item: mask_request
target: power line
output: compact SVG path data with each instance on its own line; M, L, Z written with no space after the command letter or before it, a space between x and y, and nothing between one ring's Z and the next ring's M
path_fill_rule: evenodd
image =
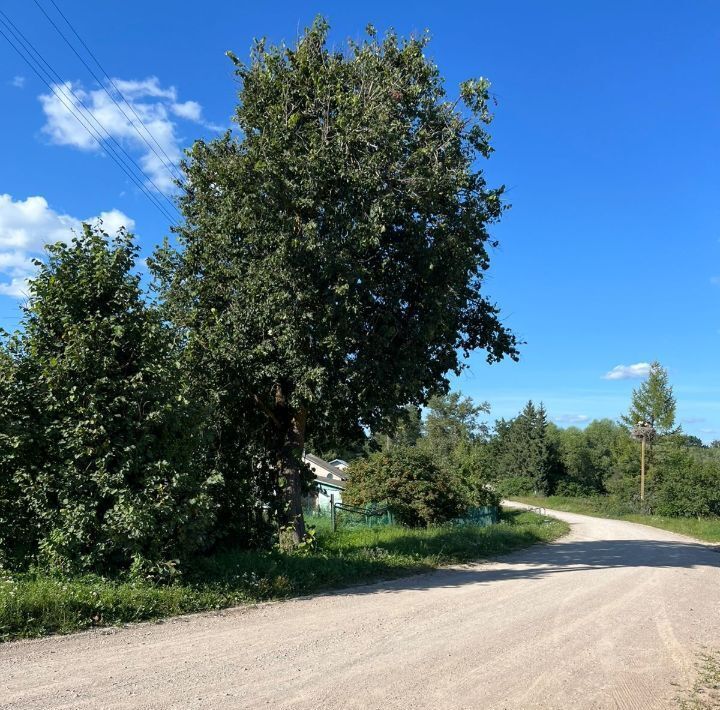
M75 92L70 84L68 91L72 94L76 101L85 111L95 124L105 135L107 140L111 141L130 163L133 168L143 175L143 176L165 200L173 210L177 211L175 204L166 196L158 186L127 152L121 144L110 133L97 118L90 109ZM25 46L25 51L29 50L44 64L48 71L51 78L54 76L57 83L62 84L64 83L61 77L43 57L22 32L1 9L0 14L4 17L6 22L12 27L11 31L16 39L19 39Z
M54 1L50 0L51 3L89 55L95 63L124 103L128 106L142 128L159 149L168 162L166 168L171 169L182 184L184 177L177 167L174 161L169 157L164 149L147 127L131 103L130 103L104 68L95 55L75 29L66 16ZM152 147L140 133L135 124L126 116L138 134L155 154L159 158ZM106 88L106 92L114 100L110 93Z
M133 182L171 224L175 224L175 219L135 173L133 168L139 172L161 192L145 172L135 162L87 108L71 88L68 89L78 103L74 108L72 102L68 103L68 97L58 90L52 83L53 74L63 83L59 76L17 28L4 12L0 9L0 21L12 38L0 27L0 34L68 111ZM110 139L104 139L97 129L87 122L88 115ZM49 68L50 73L44 69L38 60L34 58L28 47ZM115 143L126 157L117 152L109 140ZM176 206L164 195L167 202L177 211Z
M75 112L72 103L68 103L65 96L48 81L47 74L21 43L6 20L0 18L0 21L13 38L12 40L0 26L0 34L20 57L53 94L75 119L120 168L137 186L150 201L171 224L175 224L175 219L164 207L136 175L122 162L122 157L117 155L112 145L103 142L102 136L82 118L82 110L79 115ZM7 16L0 9L0 15Z
M67 110L125 173L161 213L174 225L175 219L163 206L155 196L132 171L133 167L144 175L143 171L129 157L130 165L115 150L111 144L107 143L93 126L88 124L83 112L84 106L81 104L74 107L79 109L80 115L74 110L73 104L66 101L66 96L62 93L51 83L52 77L48 78L47 74L18 39L17 35L13 32L7 21L0 18L0 21L11 34L15 42L11 40L5 32L0 29L0 33L31 69ZM87 112L90 117L94 118L91 113Z
M174 179L182 182L182 175L166 152L145 125L133 106L127 100L115 83L109 76L92 52L54 1L50 0L57 11L91 57L114 89L124 102L128 106L140 125L162 153L165 159L159 155L157 151L140 132L135 122L131 119L108 89L105 82L101 80L42 6L38 0L33 1L62 38L120 111L146 145L155 155Z

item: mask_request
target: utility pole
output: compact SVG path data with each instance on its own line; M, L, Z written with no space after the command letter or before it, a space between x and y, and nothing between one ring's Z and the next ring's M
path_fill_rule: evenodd
M644 500L645 484L645 436L641 440L641 467L640 490L640 499L642 503Z
M640 500L642 505L645 498L645 457L646 443L654 438L655 434L655 430L652 424L646 421L639 421L632 431L632 435L636 440L640 440L641 444L641 465L640 488Z

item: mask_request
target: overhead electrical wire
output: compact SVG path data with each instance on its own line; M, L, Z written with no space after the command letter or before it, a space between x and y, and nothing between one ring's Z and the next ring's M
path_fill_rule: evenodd
M85 108L82 104L73 106L72 102L68 103L68 97L58 90L41 66L20 42L5 20L0 17L0 21L11 34L15 42L0 28L0 33L65 108L80 124L109 156L135 184L151 202L172 224L176 221L157 198L138 177L133 171L133 167L144 175L144 171L130 158L130 164L114 148L87 120L88 116L94 118Z
M167 202L173 210L177 211L176 205L172 202L146 173L127 152L123 147L105 128L99 120L70 87L69 90L73 95L76 100L85 110L94 122L126 157L132 164ZM39 52L5 13L0 10L0 12L14 29L21 39L47 68L51 75L55 77L56 81L62 84L64 83L61 77L49 64L42 56ZM128 121L127 116L123 114Z
M49 0L70 29L100 70L107 81L101 80L52 18L38 0L33 1L68 46L113 102L143 141L174 179L182 183L183 177L173 160L167 154L161 145L149 130L131 103L127 100L114 81L106 72L96 57L75 29L68 19L53 0ZM107 87L108 82L133 114L137 122L133 121ZM162 157L155 148L139 130L138 124L142 127L147 135L155 144L162 154Z
M158 192L177 213L177 207L157 186L145 172L132 158L84 104L71 87L66 87L61 78L3 11L0 9L0 21L6 30L0 29L0 34L38 77L48 88L56 98L132 181L170 223L175 226L176 218L143 182L134 171L139 172ZM67 89L75 99L76 105L57 88L58 84ZM57 84L53 84L53 76L57 80ZM91 120L99 127L93 127ZM43 64L49 69L44 69Z
M25 54L15 45L2 28L0 28L0 33L10 45L28 65L29 67L49 89L57 99L109 156L135 184L151 202L172 224L175 220L153 194L122 160L122 156L118 156L111 145L107 145L101 135L84 118L81 110L79 116L76 110L72 103L68 103L65 96L55 88ZM0 19L0 23L8 27L4 20Z

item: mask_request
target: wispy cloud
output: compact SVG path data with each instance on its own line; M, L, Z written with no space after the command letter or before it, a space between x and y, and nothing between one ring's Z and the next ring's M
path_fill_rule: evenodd
M170 107L173 113L178 116L185 119L197 122L201 122L203 120L202 115L202 106L196 101L189 100L181 103L173 103Z
M582 424L590 421L590 417L586 415L580 414L565 414L554 417L554 421L560 424Z
M26 80L25 76L17 75L9 82L11 86L20 89L24 88Z
M649 374L650 368L650 363L642 362L629 365L618 365L613 368L603 376L603 379L610 380L615 380L636 379L645 377Z
M36 270L31 260L41 255L45 244L60 241L69 241L75 233L80 231L82 222L96 223L101 220L105 231L112 234L123 226L130 230L134 229L134 221L116 208L82 220L66 214L61 214L50 208L45 198L38 196L31 196L24 200L14 200L10 194L0 194L0 294L20 298L27 296L27 280Z
M173 117L214 130L219 128L205 121L201 104L195 101L179 102L176 87L163 87L157 77L149 77L142 80L113 79L107 88L112 93L114 84L128 101L132 109L120 102L121 110L103 88L87 90L78 82L66 82L53 86L62 99L52 93L44 94L39 97L46 120L43 130L53 143L77 148L86 151L100 151L98 144L65 106L70 105L76 113L81 113L84 107L105 130L136 159L150 180L150 187L166 193L174 189L173 175L164 163L170 162L177 165L181 157L181 138L178 133L178 127ZM139 125L138 116L162 151Z
M710 283L717 286L720 286L720 276L714 276L710 278Z
M687 417L680 420L685 424L693 424L702 423L706 421L706 419L702 417Z

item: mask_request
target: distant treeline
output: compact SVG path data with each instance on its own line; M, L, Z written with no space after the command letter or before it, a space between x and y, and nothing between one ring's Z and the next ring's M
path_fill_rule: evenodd
M393 435L375 436L374 445L389 451L394 447L411 446L426 451L442 466L474 481L476 487L483 483L502 496L541 495L584 496L611 495L632 510L640 510L640 442L633 438L631 425L606 419L594 420L583 428L561 428L549 421L545 408L530 401L515 418L498 420L492 430L480 422L480 415L487 411L487 405L475 405L472 400L456 393L431 399L425 422L421 420L420 411L409 408L405 422ZM706 447L697 437L684 434L674 428L674 404L672 400L670 408L672 416L655 417L655 438L647 445L645 499L641 508L648 512L672 516L701 516L720 515L720 441ZM643 415L633 408L649 387L645 384L636 392L630 412L624 419L632 421ZM654 386L653 378L667 376L662 369L655 365L648 386ZM669 386L664 383L665 405Z

